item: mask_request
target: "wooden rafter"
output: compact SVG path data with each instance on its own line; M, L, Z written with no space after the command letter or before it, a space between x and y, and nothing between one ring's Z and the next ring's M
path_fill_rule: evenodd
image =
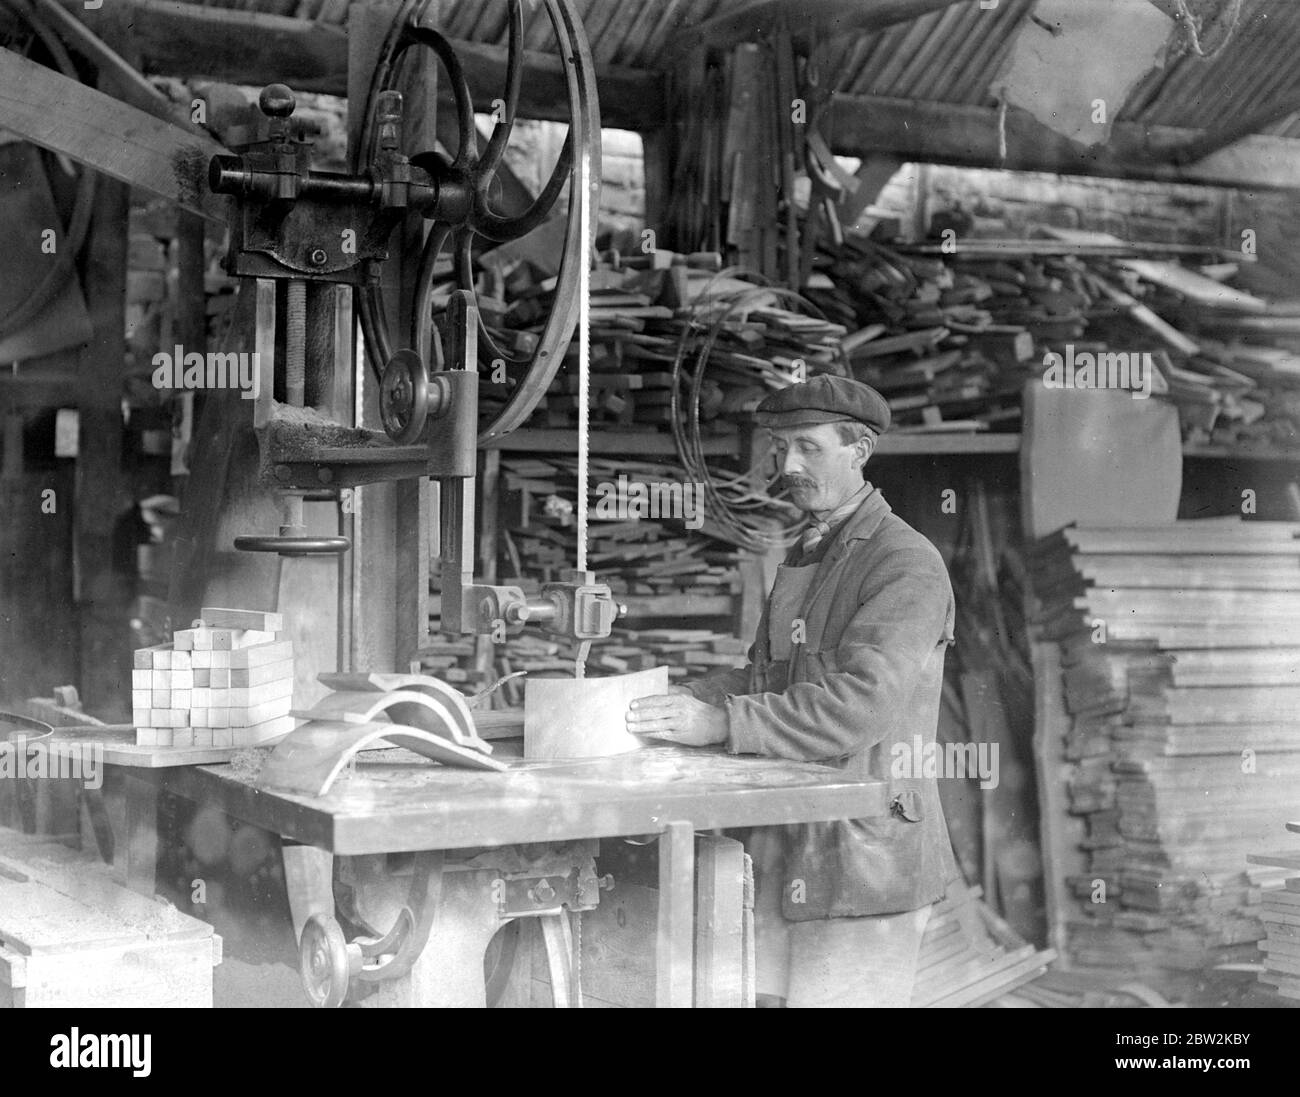
M0 122L3 128L41 147L57 152L118 180L176 203L181 208L208 218L224 219L224 200L213 196L205 185L210 158L226 151L217 141L162 120L5 49L0 49Z
M238 84L259 85L278 80L298 90L347 95L347 33L344 28L303 19L161 0L112 0L113 15L130 26L131 43L146 74L191 79L201 77ZM602 118L607 126L637 130L653 129L664 121L663 82L657 74L607 63L596 67ZM520 117L567 121L567 81L559 54L528 51L519 105ZM463 64L477 110L491 113L493 101L504 94L507 53L505 47L452 39ZM59 0L94 30L98 11L84 9L79 0Z
M972 3L976 0L795 0L754 0L746 5L705 22L681 28L669 41L663 56L682 55L701 45L724 52L743 42L752 42L787 25L793 40L805 46L828 35L862 34L876 32L898 23L908 22L959 3Z
M1189 164L1175 163L1174 156L1199 136L1199 131L1122 122L1114 123L1107 145L1086 148L1053 131L1022 110L1009 109L1002 123L996 108L836 94L820 121L821 132L836 153L853 157L889 152L916 161L1068 174L1240 187L1291 189L1300 186L1300 140L1252 135Z

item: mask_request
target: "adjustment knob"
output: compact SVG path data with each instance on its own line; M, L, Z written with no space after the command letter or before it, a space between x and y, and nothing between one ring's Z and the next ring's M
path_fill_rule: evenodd
M296 106L296 100L292 91L288 86L280 83L273 83L265 87L259 95L259 107L262 113L270 118L287 118L293 114Z

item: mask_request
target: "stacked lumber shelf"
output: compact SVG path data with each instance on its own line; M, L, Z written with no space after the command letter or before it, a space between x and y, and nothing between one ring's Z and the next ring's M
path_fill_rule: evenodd
M755 284L716 274L702 256L677 256L670 251L641 258L660 265L646 270L618 258L619 267L605 265L592 272L598 286L591 294L591 343L590 412L593 428L616 427L634 449L634 435L663 432L672 419L673 368L684 339L693 352L697 342L735 295L755 291ZM757 295L751 304L721 319L718 334L709 352L709 369L699 397L699 417L704 434L735 434L742 419L767 393L822 370L837 371L838 344L846 333L844 326L783 308L775 295ZM528 426L570 430L577 424L577 348L571 347L562 368ZM500 399L507 391L487 385L484 400ZM546 293L538 301L549 307ZM694 393L683 393L688 403Z
M1088 871L1069 881L1079 904L1068 919L1068 950L1074 963L1146 972L1198 971L1252 959L1261 930L1260 889L1276 872L1246 865L1245 858L1294 811L1300 756L1300 525L1215 519L1141 528L1068 528L1038 542L1030 557L1041 637L1060 644L1065 704L1072 723L1059 747L1070 768L1070 812L1086 819Z
M1264 970L1259 973L1260 982L1273 989L1283 998L1300 1000L1300 848L1276 853L1250 855L1247 860L1255 865L1285 870L1288 874L1277 886L1264 891L1260 915L1267 935L1258 943L1263 955ZM1286 830L1300 834L1300 822L1287 822Z
M1045 353L1149 352L1159 373L1152 390L1177 404L1185 442L1240 447L1282 447L1300 444L1300 304L1268 302L1223 283L1237 268L1213 252L1151 244L1127 244L1112 237L1061 240L1062 230L1042 228L1050 239L960 242L949 255L938 245L888 247L866 238L850 237L833 253L824 253L806 293L827 315L853 330L843 342L855 376L881 390L889 400L898 432L1016 430L1023 383L1043 377Z
M911 1006L930 1008L974 1007L986 1004L1041 976L1056 957L1052 950L1040 951L1023 941L980 900L980 888L950 888L948 896L935 906L922 939Z
M133 654L132 705L137 745L153 747L244 747L266 742L288 733L295 725L290 713L294 684L293 642L278 637L284 626L281 614L204 606L195 628L175 631L172 642L137 650Z

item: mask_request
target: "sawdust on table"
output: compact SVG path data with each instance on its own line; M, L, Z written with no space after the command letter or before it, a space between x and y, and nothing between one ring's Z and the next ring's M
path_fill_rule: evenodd
M252 778L257 776L264 766L270 751L251 747L239 750L231 756L229 763L234 775L241 778Z

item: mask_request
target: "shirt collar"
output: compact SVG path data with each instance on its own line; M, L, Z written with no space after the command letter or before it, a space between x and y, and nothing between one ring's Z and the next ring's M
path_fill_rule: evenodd
M820 520L810 515L809 526L817 530L824 537L855 513L875 490L870 482L864 481L862 487L843 503Z

